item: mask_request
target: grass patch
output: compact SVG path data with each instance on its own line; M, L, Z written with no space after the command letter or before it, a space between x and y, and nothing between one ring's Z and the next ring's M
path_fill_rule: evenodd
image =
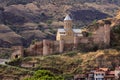
M65 54L62 55L67 56L72 57L77 55L77 53L78 52L73 51L69 52Z

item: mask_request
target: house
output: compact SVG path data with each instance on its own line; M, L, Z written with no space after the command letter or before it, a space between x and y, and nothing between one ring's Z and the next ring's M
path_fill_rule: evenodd
M105 77L107 70L108 72L108 68L98 68L98 69L94 71L94 80L104 80L104 75Z
M90 79L93 80L115 80L115 71L111 71L107 68L99 68L93 71L94 75L94 79Z
M106 72L102 70L98 70L94 72L94 80L104 80L105 73Z
M115 71L108 71L104 77L104 80L115 80Z
M115 79L119 80L118 79L120 80L120 66L118 67L116 67L115 70Z

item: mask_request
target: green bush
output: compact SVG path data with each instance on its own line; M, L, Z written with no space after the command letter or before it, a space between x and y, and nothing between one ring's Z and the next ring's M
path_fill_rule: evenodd
M78 53L74 51L70 51L72 52L69 52L63 55L66 56L73 57L74 56Z
M31 44L35 45L34 44L38 41L37 39L33 39Z
M111 31L111 43L110 41L111 47L115 47L114 48L117 46L120 46L119 42L120 44L120 25L116 25L118 26L114 26Z
M74 76L70 74L64 74L63 76L65 80L70 80L74 79Z
M34 58L30 57L25 57L27 58L23 58L24 63L25 62L30 61Z
M47 20L47 22L45 22L49 25L52 24L52 20Z
M52 73L50 71L44 70L38 70L38 72L37 70L31 78L27 78L24 80L65 80L60 76L56 76Z

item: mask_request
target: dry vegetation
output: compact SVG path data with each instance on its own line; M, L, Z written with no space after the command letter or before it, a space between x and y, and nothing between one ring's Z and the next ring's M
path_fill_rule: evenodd
M0 79L2 80L6 79L4 80L10 80L8 79L15 80L17 79L18 80L20 79L21 80L25 79L25 78L30 76L33 75L33 72L28 70L16 67L3 65L0 65Z
M120 62L120 51L119 51L112 49L108 49L104 50L99 50L95 52L81 53L71 52L60 55L54 55L39 57L41 56L37 57L28 57L21 59L20 64L19 62L20 66L22 63L34 62L36 61L37 64L36 65L34 68L28 68L31 70L45 69L50 70L55 73L60 74L73 74L84 73L90 70L91 69L93 69L97 67L108 67L112 69L116 68L115 67L115 66L120 65L119 60ZM16 61L11 61L13 62L8 63L12 65L13 64L15 65ZM16 65L17 67L18 65L18 64Z

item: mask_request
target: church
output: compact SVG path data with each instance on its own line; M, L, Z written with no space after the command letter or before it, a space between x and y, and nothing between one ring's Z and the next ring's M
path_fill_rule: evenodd
M61 41L59 40L63 40L67 43L73 43L74 42L74 38L75 36L78 37L82 37L83 36L82 31L81 29L73 29L72 26L73 23L72 20L69 15L67 15L64 20L64 28L58 29L57 33L56 40Z

